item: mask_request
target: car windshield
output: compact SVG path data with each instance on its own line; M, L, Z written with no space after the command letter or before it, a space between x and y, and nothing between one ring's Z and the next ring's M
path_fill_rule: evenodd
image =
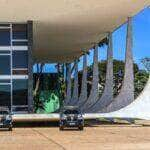
M9 114L8 111L0 111L0 115L2 115Z
M65 109L64 114L79 114L79 111L77 110L66 110Z

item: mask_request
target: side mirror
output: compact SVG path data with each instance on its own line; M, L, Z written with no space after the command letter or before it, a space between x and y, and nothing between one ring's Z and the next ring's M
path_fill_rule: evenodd
M13 115L12 111L10 114L11 115Z

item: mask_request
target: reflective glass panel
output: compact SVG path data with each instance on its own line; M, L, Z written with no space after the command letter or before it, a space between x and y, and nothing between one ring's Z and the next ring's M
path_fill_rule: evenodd
M10 75L10 56L8 55L0 55L0 75Z
M28 66L28 52L26 51L13 51L13 68L27 68Z
M10 54L10 51L8 50L0 50L0 54Z
M28 86L28 82L27 81L29 80L18 79L14 79L13 82L13 105L27 105L28 92L27 88L28 90L27 84Z
M13 24L12 27L13 35L13 39L27 39L27 25L25 24Z
M10 85L0 85L0 106L10 106L11 103L10 98Z
M28 44L28 42L24 41L26 42L22 42L18 41L20 42L13 42L13 45L16 46L27 46Z
M10 79L0 79L0 83L10 83Z
M0 23L0 27L10 27L10 24L5 23L7 24L3 23L1 25Z
M0 46L10 46L10 29L0 29Z
M16 69L14 70L13 71L13 75L28 75L28 70L23 69L23 70Z

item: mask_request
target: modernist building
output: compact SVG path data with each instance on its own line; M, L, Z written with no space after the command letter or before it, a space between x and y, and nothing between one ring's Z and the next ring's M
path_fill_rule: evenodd
M0 2L0 105L9 106L13 112L21 111L32 112L33 110L33 98L32 94L33 88L33 75L32 73L33 63L38 62L44 62L67 63L67 81L66 103L75 104L79 104L83 109L86 112L98 113L116 111L127 106L134 101L133 69L132 46L132 17L146 7L150 6L150 0L119 0L121 1L103 0L98 1L96 0L72 0L57 0L53 1L47 0L23 0L25 1L16 0L10 1L4 0ZM128 24L127 32L126 61L125 69L124 84L120 93L114 102L112 88L113 80L112 43L112 33L119 27L125 23ZM108 37L109 41L107 55L107 68L106 81L104 93L100 99L98 96L98 49L99 42L106 37ZM87 97L87 78L86 80L87 72L86 67L87 63L86 54L90 48L95 47L94 53L93 78L91 91L89 97ZM81 94L78 93L78 70L77 66L79 57L84 55L83 64L83 72ZM71 98L71 64L73 61L75 65L73 95ZM145 99L149 99L147 93Z
M1 23L0 26L0 105L3 106L9 106L12 110L13 111L27 111L29 108L29 99L31 91L29 93L29 90L33 88L28 88L29 84L30 74L32 74L32 70L30 68L32 65L30 60L32 56L31 55L31 46L32 38L30 38L32 35L32 23L33 22L29 21L28 22L22 23ZM32 86L32 83L29 85Z

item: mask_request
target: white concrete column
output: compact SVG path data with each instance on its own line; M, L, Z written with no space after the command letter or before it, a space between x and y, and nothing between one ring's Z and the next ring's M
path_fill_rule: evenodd
M66 76L67 82L67 89L66 93L65 104L69 103L69 102L71 99L71 65L69 62L66 66L67 72Z
M108 38L109 41L107 51L107 61L106 76L105 86L104 91L102 95L98 100L88 111L89 112L97 112L101 110L105 107L109 105L113 100L113 50L112 37L112 33L109 33Z
M93 59L94 57L93 70L93 75L92 86L90 94L87 100L83 106L82 110L85 111L87 111L90 107L91 106L97 101L99 93L98 95L98 85L99 79L98 64L98 47L100 46L96 45L94 51L94 55Z
M69 104L73 105L77 103L78 101L78 60L77 58L74 62L74 80L73 93L71 100L71 103Z
M118 110L128 105L132 102L134 101L134 75L133 64L132 47L132 18L128 18L127 33L126 50L125 67L125 71L123 83L121 90L118 96L114 99L112 103L101 111L102 112L110 112Z
M82 79L81 92L79 98L78 106L81 107L82 105L83 104L84 104L87 99L87 54L84 54L83 59L83 70Z

